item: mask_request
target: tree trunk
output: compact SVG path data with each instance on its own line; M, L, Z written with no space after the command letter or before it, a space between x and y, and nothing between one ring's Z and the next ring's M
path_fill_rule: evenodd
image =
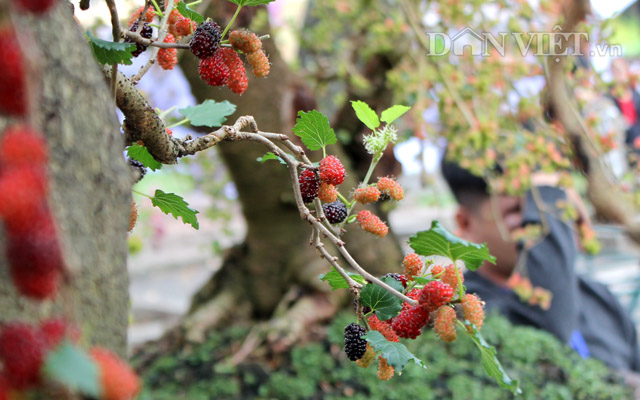
M296 330L295 318L300 318L307 322L330 318L346 300L346 291L329 293L328 285L317 278L318 274L329 272L330 264L321 258L309 244L311 228L301 220L293 198L292 185L286 167L276 162L257 163L256 159L267 151L263 146L251 143L224 143L219 149L236 185L249 230L244 242L228 254L220 271L195 296L190 314L183 324L187 339L200 340L206 331L232 317L234 321L246 318L287 320L286 328L276 323L280 330ZM301 101L300 84L281 58L272 40L265 40L264 47L272 64L270 75L265 79L250 78L248 88L243 96L237 96L227 90L209 87L198 77L196 61L192 56L184 57L181 63L198 101L213 98L219 100L226 99L238 106L231 120L243 115L253 115L261 131L281 132L295 138L291 130L299 104L310 101ZM401 259L400 247L391 235L382 240L365 233L356 225L350 225L345 240L349 249L359 263L374 274L388 272L398 266ZM347 179L342 186L343 192L357 186L358 178L340 145L332 145L331 150L339 156L347 169ZM311 154L312 161L319 161L321 154ZM225 311L220 310L225 305L236 305ZM261 34L268 33L268 27L257 31ZM337 253L329 244L330 252Z
M33 57L36 76L30 76L35 105L31 121L45 134L49 147L50 206L57 222L70 278L54 301L44 304L19 297L10 283L4 254L0 251L0 317L1 321L20 320L35 320L52 315L62 315L74 319L83 332L83 340L90 344L101 344L123 355L126 349L126 331L128 324L128 278L126 268L127 245L126 234L131 204L131 173L124 161L122 154L123 146L114 104L103 76L72 14L70 2L61 1L49 12L39 18L21 14L13 22L22 38L31 42L27 50ZM16 121L0 118L0 132L9 124Z

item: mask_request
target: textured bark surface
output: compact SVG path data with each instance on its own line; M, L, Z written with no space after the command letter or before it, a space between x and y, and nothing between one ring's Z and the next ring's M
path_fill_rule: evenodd
M113 102L103 75L93 57L80 29L74 21L69 3L61 1L50 13L38 18L20 16L15 22L23 36L31 41L30 51L37 56L35 68L37 74L32 81L36 97L33 122L45 133L50 149L50 204L59 226L59 231L71 277L71 283L65 286L54 302L38 303L18 297L11 285L4 256L0 251L0 320L33 320L52 314L62 314L74 318L83 330L83 339L89 344L100 344L123 354L126 349L126 331L128 324L128 278L126 268L127 245L126 234L131 203L131 174L122 156L123 144ZM0 118L0 128L11 122Z

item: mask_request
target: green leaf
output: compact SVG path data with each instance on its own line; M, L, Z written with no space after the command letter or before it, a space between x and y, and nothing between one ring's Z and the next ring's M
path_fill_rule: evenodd
M157 189L154 194L152 201L153 206L157 207L166 214L171 214L177 219L181 216L183 223L192 225L195 229L199 229L199 224L196 217L198 211L188 207L188 203L186 203L182 197L172 193L166 193L161 190Z
M162 168L162 164L154 159L152 155L148 151L146 147L135 143L127 148L127 153L128 157L138 161L144 165L142 166L149 168L153 171L155 171Z
M374 331L370 331L365 335L363 336L373 347L375 351L380 351L382 355L387 361L389 365L393 366L397 372L401 372L404 367L411 361L415 362L419 366L426 369L426 366L423 361L414 356L403 344L396 342L388 342L380 332Z
M196 11L188 7L185 3L186 2L179 2L176 6L178 10L181 15L194 21L198 24L200 24L204 22L205 18L200 14Z
M318 150L329 144L333 144L337 142L337 138L333 130L329 124L328 118L320 112L316 110L313 110L309 112L298 111L298 118L293 129L294 134L300 137L302 141L309 150Z
M469 333L465 328L465 330L479 349L481 354L481 361L488 375L494 378L501 387L509 390L516 394L522 393L518 381L510 378L504 370L497 357L497 353L495 348L487 343L478 331L474 325L471 325L473 333Z
M378 318L383 321L387 320L396 316L402 308L402 300L385 289L373 283L369 283L363 287L360 296L360 303L364 306L369 307L374 310ZM384 282L391 286L398 291L402 291L402 284L393 278L387 277L380 279Z
M333 266L332 270L326 274L319 275L319 279L328 282L332 290L341 289L348 289L348 283ZM355 281L361 284L364 284L365 280L361 275L353 273L348 273L349 276Z
M50 379L60 383L64 386L75 391L78 391L90 397L98 398L101 394L101 390L98 367L92 360L87 353L76 347L68 341L65 341L47 354L42 370L45 375Z
M395 105L385 110L381 114L381 121L391 125L394 121L398 118L407 112L411 108L406 106L400 105Z
M287 165L285 161L280 157L276 155L272 152L267 152L266 154L256 159L259 162L263 163L269 160L277 160L282 164Z
M357 118L366 125L369 129L374 130L379 127L380 123L376 112L371 109L369 105L362 101L351 101L352 106L356 113Z
M226 119L226 117L234 113L236 109L235 105L227 101L217 102L213 100L205 100L201 105L187 107L178 110L182 115L189 119L192 126L199 126L216 127L221 126Z
M92 50L96 59L102 64L115 64L115 63L128 65L132 65L132 52L136 50L136 45L132 43L121 43L103 40L95 37L90 30L87 30L87 35L89 39Z
M230 2L240 6L255 6L267 4L272 2L276 0L227 0L230 1Z
M427 231L422 231L411 237L409 241L410 246L417 254L425 256L431 256L435 255L447 257L454 262L461 259L469 270L475 270L486 260L495 263L495 257L491 256L486 245L482 245L469 242L459 238L449 232L437 221L433 221L431 228Z

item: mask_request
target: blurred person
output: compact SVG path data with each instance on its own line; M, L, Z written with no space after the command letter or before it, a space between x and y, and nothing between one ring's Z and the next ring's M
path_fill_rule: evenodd
M625 133L625 142L629 147L634 148L635 140L640 137L640 102L640 96L634 88L635 82L628 63L624 58L615 58L611 64L611 71L613 79L613 83L611 95L614 100L616 105L622 114L628 126Z
M577 276L575 269L577 246L572 228L560 218L556 201L571 199L564 191L556 187L557 177L546 175L533 176L532 181L545 205L539 210L530 190L523 197L496 195L492 201L486 182L458 165L443 159L441 166L443 175L458 203L458 209L455 216L459 235L466 240L477 243L486 243L491 254L496 257L495 265L486 261L477 271L467 271L464 275L464 282L469 292L477 294L485 302L488 311L497 310L508 318L512 323L531 326L548 331L578 352L584 358L593 357L620 371L640 371L640 356L635 325L617 300L604 285ZM552 296L548 309L522 301L508 283L519 262L523 262L532 285L549 291ZM548 233L529 249L523 251L523 245L501 235L501 228L511 233L530 224L541 224L543 220L547 226ZM587 212L583 207L581 213L588 224Z

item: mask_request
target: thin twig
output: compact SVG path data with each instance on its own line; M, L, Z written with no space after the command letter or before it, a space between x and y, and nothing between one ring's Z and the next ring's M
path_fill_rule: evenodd
M189 49L189 43L169 43L161 42L157 40L144 38L139 33L127 30L122 31L122 36L123 36L132 40L137 43L147 46L151 46L161 48Z
M173 8L174 4L174 0L168 0L165 5L165 11L163 17L160 22L158 30L158 34L157 43L163 43L166 36L166 27L169 16ZM137 84L155 62L159 47L155 46L151 49L150 57L147 62L139 71L136 75L130 78L134 85Z
M107 5L110 12L111 18L113 42L119 42L120 38L120 33L121 29L118 14L117 7L114 0L106 0ZM114 99L116 98L117 84L116 86L117 78L117 73L118 63L113 63L111 73L110 87L110 91Z

